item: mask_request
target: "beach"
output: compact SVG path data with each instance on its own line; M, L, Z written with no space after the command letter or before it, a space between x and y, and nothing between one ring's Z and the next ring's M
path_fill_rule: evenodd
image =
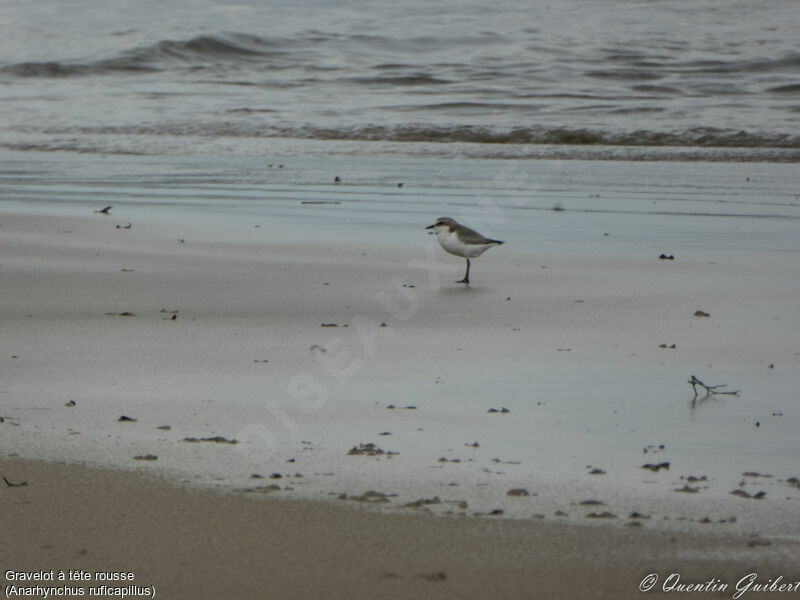
M646 593L699 593L722 598L795 596L800 578L800 421L797 387L800 377L800 221L797 9L793 0L754 3L610 0L359 3L185 1L105 2L11 1L3 8L0 98L0 509L5 518L0 563L5 597L99 596L333 598L630 598ZM502 243L473 260L464 285L465 259L446 253L427 227L445 216Z
M113 588L148 590L151 596L170 598L255 597L275 598L354 597L501 598L524 597L558 598L641 597L642 590L677 590L679 584L703 587L708 597L731 598L737 589L746 589L740 597L760 597L753 589L751 573L757 573L756 583L766 585L782 576L785 583L797 580L796 545L750 537L701 533L680 535L630 528L593 528L536 521L520 521L377 513L318 502L295 502L180 487L145 475L15 459L3 459L0 466L8 476L26 477L27 486L2 491L7 538L1 554L3 567L17 573L66 572L66 581L10 581L6 570L4 585L8 587L60 586L86 590L103 585ZM97 573L132 575L132 579L112 581L98 579ZM70 581L76 571L85 579ZM35 521L29 520L30 511L38 513Z
M318 174L320 163L284 156L284 166L262 169L264 199L214 200L218 187L236 188L239 174L256 172L259 161L222 163L212 184L205 158L158 167L148 158L106 157L103 189L95 190L83 171L88 161L62 154L31 162L9 152L5 202L0 218L2 369L0 442L3 508L12 529L0 561L6 570L75 569L128 571L166 597L271 594L283 597L487 597L634 597L646 575L678 573L683 582L729 582L728 598L740 578L757 571L759 580L797 580L800 498L796 472L798 287L795 204L783 179L789 165L747 165L758 193L705 194L689 206L678 198L696 185L747 189L745 181L730 182L730 165L577 162L537 163L572 183L559 190L497 184L505 162L405 161L404 186L397 187L397 162L378 159L337 183ZM470 286L453 283L463 275L464 260L445 254L423 228L447 213L507 243L474 261ZM639 183L635 195L660 194L646 206L625 196L631 172ZM165 191L172 174L134 177L160 168L181 173L186 181ZM688 384L691 375L716 388L711 395ZM666 193L655 172L681 181ZM44 186L48 200L25 203ZM175 203L152 204L168 192Z

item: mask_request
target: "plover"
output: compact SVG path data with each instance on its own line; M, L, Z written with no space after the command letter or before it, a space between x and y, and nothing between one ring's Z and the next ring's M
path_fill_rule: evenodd
M449 253L466 259L467 266L464 278L456 282L469 284L470 258L478 257L491 247L497 245L501 245L505 242L487 238L474 230L459 224L453 219L446 217L437 218L435 223L425 228L434 231L442 248Z

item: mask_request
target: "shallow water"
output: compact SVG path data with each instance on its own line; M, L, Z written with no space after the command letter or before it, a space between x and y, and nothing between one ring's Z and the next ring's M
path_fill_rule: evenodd
M653 159L655 149L724 147L727 160L796 160L800 145L800 87L797 83L800 55L795 34L800 28L800 14L792 0L776 0L767 7L744 0L687 4L680 0L645 2L574 0L556 3L507 0L489 5L484 2L340 2L264 3L236 2L106 3L101 11L93 2L6 2L2 13L3 54L0 58L0 145L13 149L135 154L268 153L272 138L374 141L373 146L395 142L429 142L448 145L448 151L484 155L560 155L562 151L545 145L591 148L601 158L619 158L619 148L650 147L651 151L632 154ZM483 147L457 148L458 143L487 144Z

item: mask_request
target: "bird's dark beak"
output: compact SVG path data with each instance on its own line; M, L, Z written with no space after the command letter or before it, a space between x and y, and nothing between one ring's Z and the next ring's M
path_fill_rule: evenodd
M435 227L435 225L430 225L425 228L427 230L434 229Z

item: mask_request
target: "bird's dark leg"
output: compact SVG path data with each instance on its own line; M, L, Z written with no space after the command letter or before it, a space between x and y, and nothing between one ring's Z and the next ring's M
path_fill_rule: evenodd
M462 283L469 284L469 276L470 266L471 264L469 258L466 258L467 268L466 266L466 271L465 275L463 279L456 282L457 283Z

